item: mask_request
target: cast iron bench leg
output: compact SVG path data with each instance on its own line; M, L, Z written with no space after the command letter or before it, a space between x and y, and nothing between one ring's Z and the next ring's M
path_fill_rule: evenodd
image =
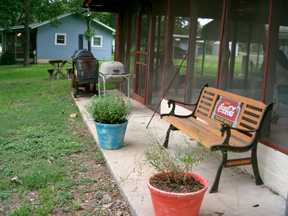
M257 185L262 185L263 183L263 182L260 175L258 167L257 154L257 145L256 145L252 148L251 152L252 166L255 178L256 184Z
M170 124L170 125L166 133L166 135L164 143L163 142L163 147L168 148L169 141L170 135L171 130L178 130L178 129L174 127L174 126Z
M218 192L218 188L221 175L222 171L223 168L227 160L227 152L222 151L222 161L219 167L218 168L216 176L213 184L211 190L210 188L210 193L214 193Z
M168 148L170 133L173 126L172 127L171 123L166 133L165 142L164 140L163 147Z

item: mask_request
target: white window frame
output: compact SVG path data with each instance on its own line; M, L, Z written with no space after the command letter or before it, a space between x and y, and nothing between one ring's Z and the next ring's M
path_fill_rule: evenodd
M54 41L55 45L64 46L66 46L67 42L67 37L66 33L55 33L55 40ZM58 35L59 36L64 36L64 43L58 43L57 40Z
M101 35L94 35L92 38L92 42L91 40L92 47L101 48L103 47L103 36ZM100 45L94 45L94 38L100 38Z

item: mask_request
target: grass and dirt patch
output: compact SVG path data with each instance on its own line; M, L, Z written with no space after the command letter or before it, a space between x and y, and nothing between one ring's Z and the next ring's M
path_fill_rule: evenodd
M88 132L71 97L70 80L49 80L47 70L51 66L45 65L35 65L25 68L20 65L6 66L0 66L0 215L21 216L72 215L130 215L126 204L121 197L116 184L111 177L100 152L96 147L93 139Z

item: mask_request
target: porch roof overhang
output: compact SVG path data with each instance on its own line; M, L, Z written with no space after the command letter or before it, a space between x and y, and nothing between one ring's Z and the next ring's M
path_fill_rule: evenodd
M151 14L158 15L163 15L167 14L168 4L167 0L83 0L83 7L88 8L93 11L110 12L118 13L121 12L133 12L137 11L142 12L147 12ZM173 15L176 16L190 17L190 8L194 7L198 8L198 16L200 17L219 18L221 15L221 0L171 0L171 3L170 7L173 8ZM209 7L206 6L209 5Z
M109 12L113 12L117 13L123 11L125 11L131 9L139 8L139 6L147 4L150 1L148 0L84 0L83 3L83 7L88 8L89 8L93 11Z

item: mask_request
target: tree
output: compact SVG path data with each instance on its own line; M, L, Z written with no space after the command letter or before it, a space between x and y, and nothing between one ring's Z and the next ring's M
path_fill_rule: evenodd
M24 21L25 37L24 58L24 64L25 66L29 65L30 49L30 30L29 25L34 22L38 22L46 20L52 19L61 14L65 11L70 7L67 7L67 2L60 0L23 0L23 6L22 4L23 10Z
M21 19L21 1L15 0L2 0L0 6L0 27L5 28L9 28L7 27L12 26L18 24Z
M0 27L7 29L12 26L17 25L24 25L25 34L24 35L25 46L24 47L24 65L29 65L30 37L30 30L29 26L31 23L44 21L48 20L52 20L56 17L66 12L70 12L75 13L83 17L87 22L87 29L86 34L89 42L95 32L89 27L89 23L91 23L91 20L95 18L109 26L114 27L115 25L115 21L114 16L110 13L101 12L93 13L88 17L84 8L82 8L83 0L18 0L1 0L0 9Z
M63 0L21 0L23 1L15 0L3 0L4 2L0 4L0 27L7 29L11 26L18 25L24 25L24 32L25 30L24 39L25 43L24 50L24 65L29 65L30 37L30 30L29 25L34 22L40 22L48 19L52 19L57 16L64 12L69 11L69 1Z
M24 64L25 66L29 65L30 49L30 31L29 27L30 21L30 0L24 0L23 9L24 7L24 15L25 19L24 20L25 36L25 40L24 55Z
M103 23L113 28L115 28L115 17L112 13L104 12L95 12L94 15L96 18L97 19Z

